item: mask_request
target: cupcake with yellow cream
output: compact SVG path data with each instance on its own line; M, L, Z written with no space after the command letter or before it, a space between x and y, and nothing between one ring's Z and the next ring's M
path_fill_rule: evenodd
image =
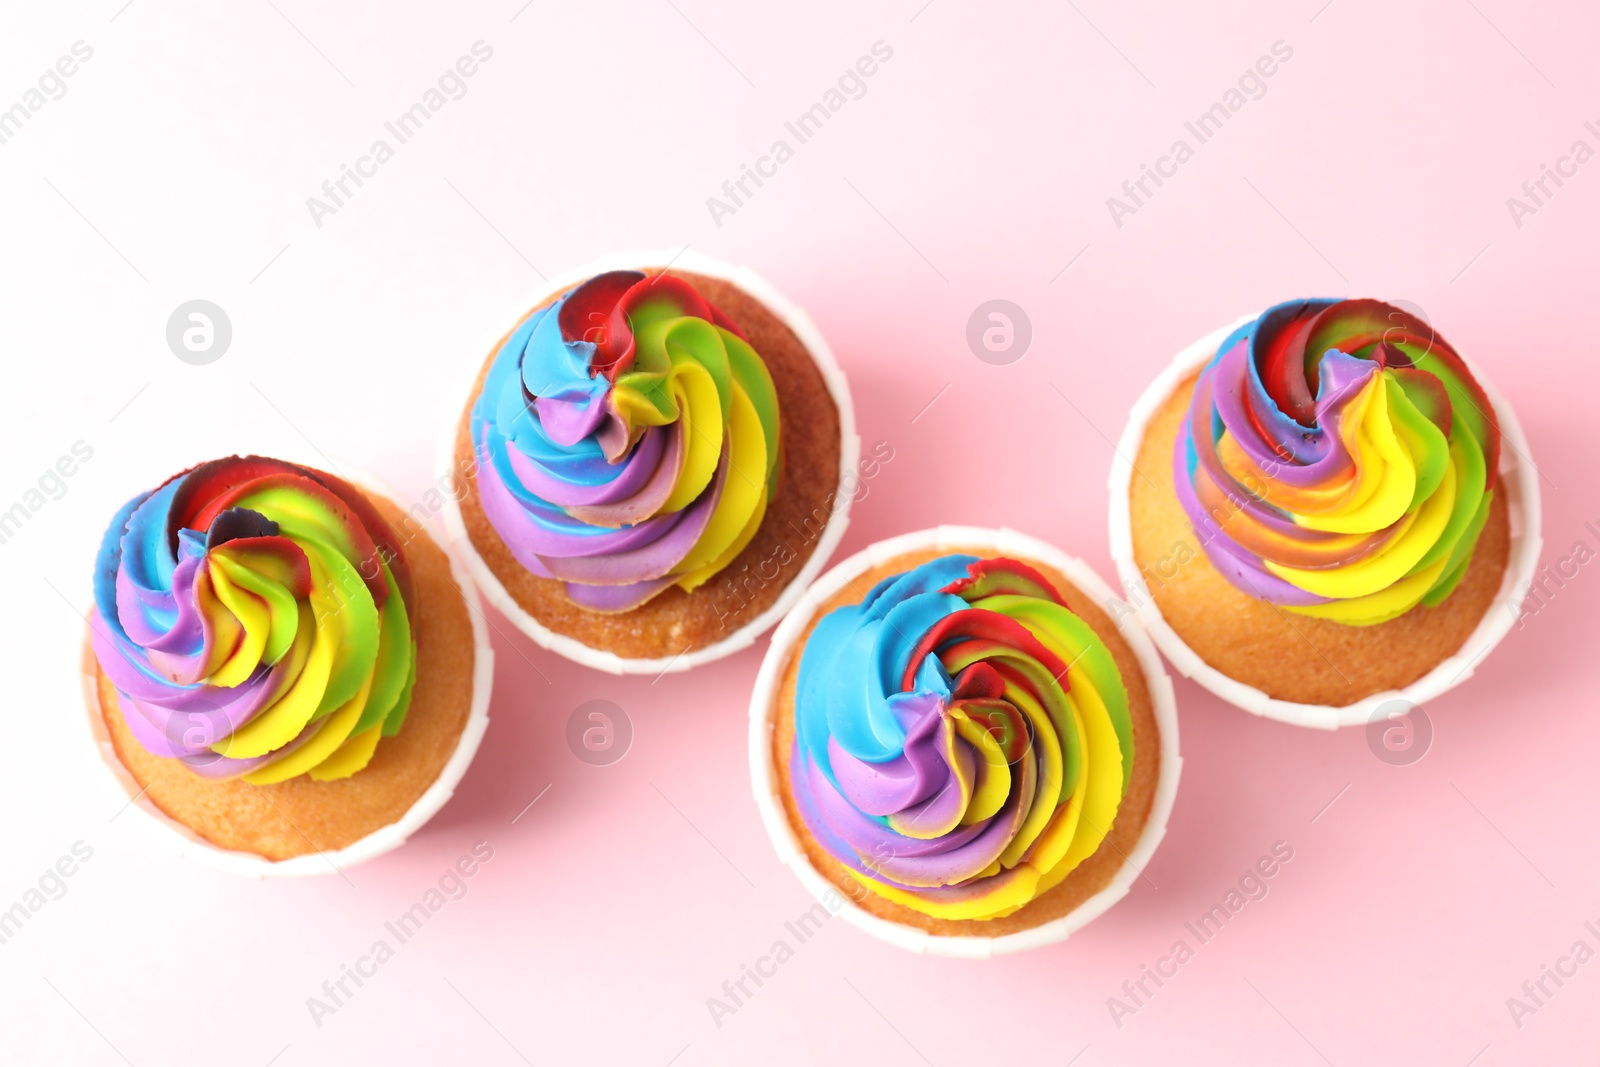
M684 669L748 645L815 574L842 533L853 494L857 446L845 383L814 326L753 276L690 257L669 270L643 259L559 285L496 342L448 439L445 476L454 487L445 512L487 594L527 635L564 655L603 669L649 673Z
M1126 892L1163 833L1179 766L1169 684L1148 642L1131 621L1111 618L1117 604L1091 570L1041 544L1007 532L942 530L878 545L825 577L775 636L752 706L752 762L768 827L788 862L822 895L831 889L861 926L920 951L986 956L1064 937Z
M1281 303L1194 351L1200 367L1174 367L1137 411L1122 444L1126 462L1113 482L1113 548L1131 597L1159 615L1154 634L1181 671L1251 709L1323 726L1364 720L1365 702L1403 692L1460 653L1459 676L1504 632L1511 612L1489 612L1508 593L1514 540L1528 555L1527 480L1520 471L1520 430L1454 348L1419 314L1374 300L1320 300ZM1442 675L1411 696L1417 703L1449 687ZM1532 547L1537 552L1537 493L1534 489Z
M95 727L143 803L216 848L283 862L313 852L337 853L406 819L451 766L462 769L476 746L487 690L468 604L444 551L387 500L326 472L261 457L232 457L202 464L127 502L112 519L96 561L90 635Z

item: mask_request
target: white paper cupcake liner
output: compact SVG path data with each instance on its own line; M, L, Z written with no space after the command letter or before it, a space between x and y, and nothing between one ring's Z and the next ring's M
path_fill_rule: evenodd
M494 670L494 654L481 604L470 575L440 533L428 524L428 535L444 550L449 560L453 579L463 595L471 622L475 647L471 702L468 719L450 758L435 781L396 822L387 825L337 851L321 851L277 861L256 854L219 847L159 809L119 759L103 719L97 680L97 663L86 632L82 664L86 722L105 774L96 775L119 807L118 818L126 815L162 844L184 856L231 874L257 878L310 876L336 874L399 847L438 812L451 797L471 762L486 731ZM347 465L334 471L365 491L396 502L400 499L367 476L355 474Z
M634 658L599 649L549 629L521 607L479 555L465 528L458 501L453 493L442 492L445 530L468 565L485 598L536 644L582 665L615 674L660 674L686 671L745 649L787 612L824 567L844 535L854 492L843 492L856 472L861 449L849 385L826 341L809 316L748 267L736 267L699 253L671 250L610 255L551 279L520 305L477 347L449 408L437 449L436 472L440 486L451 486L456 475L455 447L462 417L476 397L476 382L484 362L527 312L554 295L606 271L660 266L726 280L763 304L795 333L818 367L839 414L841 438L839 487L813 553L772 606L712 645L672 657Z
M1009 529L943 526L882 540L843 561L810 587L775 631L758 675L750 705L749 753L754 797L768 834L781 859L819 901L831 908L835 899L843 902L836 914L880 940L915 953L963 958L989 958L1063 941L1125 896L1164 838L1182 767L1173 685L1155 649L1139 623L1104 580L1087 564L1044 542ZM862 573L902 555L925 549L959 549L989 550L1001 555L1036 561L1058 570L1111 617L1137 658L1148 684L1160 737L1160 770L1149 817L1137 842L1108 885L1066 915L1023 931L991 937L940 935L878 917L850 900L813 866L785 812L778 775L771 755L779 686L791 654L798 654L797 642L822 605Z
M1542 546L1540 489L1525 435L1515 413L1476 364L1462 356L1495 410L1504 442L1499 463L1500 488L1509 509L1510 550L1506 572L1494 601L1459 650L1405 688L1380 692L1344 706L1317 705L1281 700L1234 679L1205 662L1164 620L1134 557L1131 530L1130 491L1133 466L1152 416L1188 375L1211 359L1227 334L1258 316L1246 315L1182 349L1133 406L1119 442L1108 481L1111 552L1126 597L1173 668L1222 699L1248 712L1295 725L1326 729L1365 724L1385 705L1400 701L1422 706L1470 678L1476 665L1503 639L1516 622L1516 593L1534 579Z

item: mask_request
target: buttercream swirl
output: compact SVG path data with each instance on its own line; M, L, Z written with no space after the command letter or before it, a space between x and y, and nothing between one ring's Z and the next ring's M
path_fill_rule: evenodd
M596 276L524 319L496 353L470 417L482 505L489 521L518 562L536 575L563 580L568 598L590 611L619 612L635 608L674 584L691 592L731 562L755 535L777 483L779 451L779 404L769 371L736 325L684 280L665 274L619 271Z
M819 620L802 653L795 698L795 743L790 763L793 794L810 834L868 891L936 918L984 920L1011 914L1059 882L1097 849L1118 814L1131 774L1134 752L1127 692L1110 650L1037 570L1013 559L951 554L878 582L859 605L840 607Z
M1239 590L1289 611L1360 626L1380 623L1422 604L1437 605L1460 583L1488 514L1496 483L1500 438L1490 402L1458 354L1425 322L1400 308L1371 300L1317 300L1282 303L1229 335L1200 375L1174 451L1176 493L1210 562Z
M271 459L238 456L204 463L127 502L110 522L96 561L91 639L101 669L117 690L122 715L135 740L153 755L179 760L200 776L268 784L307 774L320 781L347 777L367 766L382 736L395 736L405 720L415 679L414 596L409 572L391 528L361 492L331 474Z

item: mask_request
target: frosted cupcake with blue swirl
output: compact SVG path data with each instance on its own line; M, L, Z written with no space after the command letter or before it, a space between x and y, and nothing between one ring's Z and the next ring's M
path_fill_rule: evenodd
M858 485L844 482L855 470L847 400L841 411L842 378L803 315L778 313L732 280L647 267L595 272L558 291L525 315L495 344L453 437L452 510L498 604L541 643L611 669L658 669L674 661L700 662L702 651L746 630L770 610L819 550L835 539Z
M1169 687L1150 644L1132 623L1132 638L1104 609L1109 593L1091 571L1047 546L1008 532L939 530L895 540L896 552L868 550L826 575L775 637L754 696L752 762L758 800L772 795L766 818L782 853L792 839L813 892L876 932L921 951L989 954L1060 938L1128 889L1140 865L1161 836L1179 765Z

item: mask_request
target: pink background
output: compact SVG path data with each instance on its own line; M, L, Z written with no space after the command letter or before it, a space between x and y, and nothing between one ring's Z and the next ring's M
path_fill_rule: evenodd
M1542 474L1547 563L1600 540L1593 464L1593 327L1600 163L1588 163L1519 228L1505 202L1600 121L1592 5L1348 0L1193 5L897 3L719 4L703 1L389 6L97 0L0 12L0 108L81 38L95 54L1 151L2 510L80 438L95 455L0 551L8 709L0 792L8 819L0 910L81 839L94 855L0 952L0 1059L75 1064L547 1063L1572 1063L1600 1010L1600 963L1589 962L1518 1028L1505 1002L1600 922L1600 866L1589 838L1594 807L1597 567L1584 567L1458 690L1427 708L1436 736L1421 762L1397 768L1375 758L1361 729L1322 734L1257 720L1179 681L1185 772L1167 841L1127 899L1067 943L988 964L916 959L831 921L719 1028L705 1005L811 904L769 846L748 793L745 703L764 647L660 681L603 677L501 635L489 737L455 800L403 850L340 877L254 884L170 857L100 789L79 725L76 661L94 544L117 504L183 466L233 449L330 456L376 473L413 501L427 488L442 402L489 327L558 270L620 248L683 246L753 266L813 314L852 380L864 442L889 441L896 453L857 510L842 551L937 522L1010 525L1078 553L1109 578L1104 480L1126 409L1177 349L1235 316L1296 295L1368 295L1416 302L1519 410ZM1119 1029L1106 1003L1280 839L1295 853L1269 887ZM495 54L427 126L318 229L304 204L480 38ZM343 1008L316 1027L305 1004L480 839L495 858ZM735 214L715 225L704 203L881 39L894 57ZM1105 203L1280 40L1294 55L1137 213L1114 225ZM567 715L590 698L624 707L637 735L620 764L588 767L563 742ZM963 340L971 310L993 297L1016 301L1032 319L1032 348L1009 367L980 363ZM171 309L198 296L227 309L233 347L208 368L180 364L163 340Z

